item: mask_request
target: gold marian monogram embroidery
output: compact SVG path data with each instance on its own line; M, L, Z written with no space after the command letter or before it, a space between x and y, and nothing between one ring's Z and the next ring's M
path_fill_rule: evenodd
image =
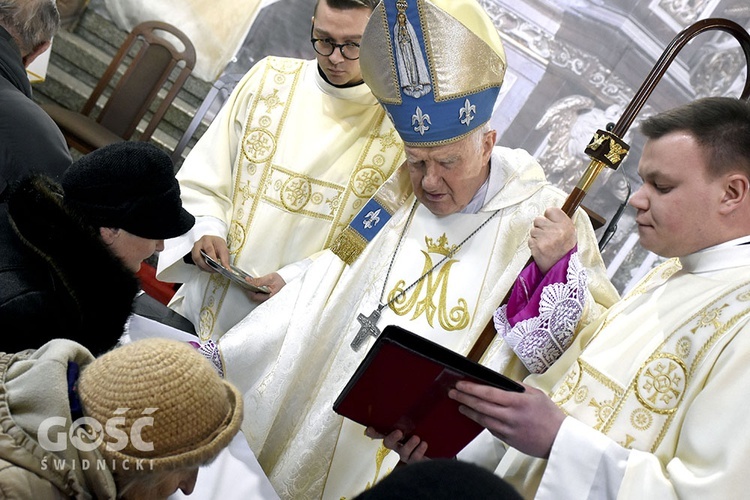
M400 316L404 316L413 311L412 321L424 314L429 325L433 328L436 313L441 328L447 331L457 331L466 328L470 322L470 314L467 302L464 298L459 298L457 305L450 307L447 302L447 297L449 278L451 267L459 260L453 259L448 259L438 272L431 273L416 285L411 293L405 293L391 304L391 309ZM388 303L402 293L407 285L406 280L399 280L387 296ZM424 258L422 274L427 273L434 266L432 258L428 252L422 251ZM437 241L447 244L447 239L443 236ZM431 239L428 244L432 243Z
M387 457L391 450L390 450L381 444L377 451L375 459L376 467L375 475L372 482L368 482L365 489L370 489L378 480L380 476L380 472L384 461L386 457Z

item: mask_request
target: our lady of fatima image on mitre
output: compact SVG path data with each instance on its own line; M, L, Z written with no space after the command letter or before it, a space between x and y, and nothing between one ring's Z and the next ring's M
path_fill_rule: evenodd
M408 6L407 0L398 0L396 6L398 11L396 23L394 27L394 38L397 42L396 61L403 92L411 97L418 98L429 93L431 89L429 74L426 64L418 44L416 43L417 37L413 27L409 21L405 12Z

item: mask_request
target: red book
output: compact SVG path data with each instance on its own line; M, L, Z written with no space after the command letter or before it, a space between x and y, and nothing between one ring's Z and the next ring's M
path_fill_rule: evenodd
M483 430L481 426L458 411L459 404L448 397L448 392L459 380L467 380L517 392L523 392L523 386L508 378L435 343L396 326L387 326L378 338L335 402L333 408L335 412L362 425L372 427L383 435L398 429L408 438L415 434L428 443L427 456L431 458L452 458Z

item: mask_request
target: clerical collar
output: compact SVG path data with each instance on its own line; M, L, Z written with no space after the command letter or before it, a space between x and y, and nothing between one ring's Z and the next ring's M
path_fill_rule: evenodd
M500 190L503 184L503 181L500 168L492 168L492 156L491 154L489 173L487 178L477 191L471 200L464 209L460 211L460 213L469 214L475 214L479 212L485 204L488 199L492 199Z
M684 271L696 274L715 271L730 268L750 265L750 235L748 235L719 244L679 258L681 264Z
M746 235L741 237L716 245L707 249L703 250L704 251L717 248L730 247L741 245L745 245L750 244L750 235Z
M329 85L336 88L342 89L355 87L364 84L364 80L359 81L361 82L342 84L344 85L337 85L330 82L321 67L317 64L317 69L319 74L324 81Z

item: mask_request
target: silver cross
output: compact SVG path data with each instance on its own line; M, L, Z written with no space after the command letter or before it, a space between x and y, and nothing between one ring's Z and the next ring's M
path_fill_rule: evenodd
M356 353L360 349L366 338L370 335L376 338L379 336L380 332L376 325L377 322L380 316L380 309L375 309L368 317L361 313L357 315L357 321L360 321L361 326L350 346Z

